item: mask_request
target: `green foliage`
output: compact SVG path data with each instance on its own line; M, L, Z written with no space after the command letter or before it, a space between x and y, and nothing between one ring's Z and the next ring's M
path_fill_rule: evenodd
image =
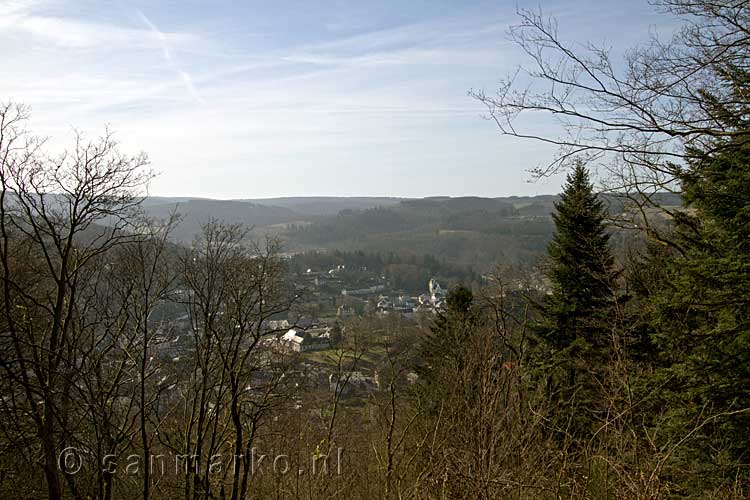
M604 224L606 213L603 203L594 192L587 170L580 163L569 176L560 201L555 204L556 212L553 216L556 232L549 246L549 265L547 273L553 291L543 301L540 308L541 320L536 332L541 344L536 358L552 402L558 407L557 416L564 422L565 434L572 435L586 432L598 406L594 394L597 390L596 374L598 366L604 364L609 353L610 335L609 318L616 294L613 260L608 247L609 238Z
M557 351L568 349L575 341L584 341L592 346L601 347L608 342L598 325L612 300L614 283L613 260L608 247L609 238L604 223L606 212L603 205L594 192L585 167L579 165L568 177L566 186L559 202L554 205L557 211L553 216L556 230L548 249L550 262L547 274L552 286L552 292L543 303L542 310L545 321L544 328L539 329L539 335L548 346Z
M665 405L670 409L662 424L676 435L693 430L689 446L680 450L679 458L683 461L700 465L704 475L691 477L694 489L709 486L725 477L740 464L747 461L750 450L750 290L750 190L750 145L746 141L723 145L721 152L692 163L682 177L685 200L694 211L681 213L676 221L675 242L682 250L669 264L662 290L654 297L656 339L667 367L660 372L658 381L664 384Z
M452 289L446 296L446 308L438 316L434 322L428 335L423 338L418 350L420 363L417 367L417 373L421 382L422 395L428 407L435 408L439 403L444 392L451 388L441 376L441 372L446 366L459 367L463 364L462 357L462 349L471 329L475 327L479 319L473 303L474 299L472 291L460 285Z
M391 251L403 254L431 254L448 261L468 267L480 272L488 270L498 262L534 262L543 252L552 232L552 224L549 214L554 196L530 198L497 199L469 197L459 198L432 198L403 201L397 205L386 208L341 211L338 215L325 217L305 226L290 228L284 238L293 246L301 248L331 248L386 253Z

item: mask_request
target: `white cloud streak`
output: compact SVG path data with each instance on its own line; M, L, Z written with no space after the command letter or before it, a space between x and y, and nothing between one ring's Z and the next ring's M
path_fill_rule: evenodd
M189 73L180 68L171 53L167 36L140 10L136 9L136 13L140 19L148 28L155 37L159 43L161 48L163 58L169 67L179 75L186 89L196 103L201 105L206 103L199 93Z
M42 134L64 134L70 125L93 131L110 122L127 148L148 150L155 168L164 174L154 183L154 193L232 197L308 194L496 194L534 191L522 183L523 172L545 153L534 145L527 149L499 138L491 124L479 119L483 108L466 96L468 88L492 88L497 78L519 61L501 33L511 18L471 14L459 6L450 18L425 18L400 25L374 25L362 17L352 19L358 29L352 31L345 7L335 7L336 31L313 36L296 32L272 41L259 37L251 19L234 19L185 9L179 19L161 20L166 8L155 1L148 5L148 14L127 6L116 9L102 2L81 7L66 0L0 1L0 57L3 61L0 100L12 97L35 107L34 127ZM211 14L224 9L224 16L234 15L235 5L211 6ZM471 170L472 176L454 176Z

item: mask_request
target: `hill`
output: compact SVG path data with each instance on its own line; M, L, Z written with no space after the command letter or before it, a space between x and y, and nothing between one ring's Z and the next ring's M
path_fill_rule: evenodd
M484 198L480 197L433 197L418 199L404 199L380 197L295 197L246 200L217 200L193 198L148 198L143 205L149 215L164 218L175 209L185 217L175 233L177 240L189 241L199 233L201 224L212 218L253 226L253 236L273 235L282 238L286 251L331 250L386 252L417 256L430 255L447 262L483 272L500 263L515 264L535 262L544 252L554 229L551 217L557 196L543 195L531 197ZM623 210L624 200L612 195L604 197L613 214ZM664 205L679 206L680 196L660 193L657 200Z
M362 210L377 207L389 207L397 205L403 200L402 198L380 197L279 197L277 198L266 198L239 200L237 201L247 201L261 205L287 208L299 213L307 216L324 215L334 215L343 210Z
M300 221L305 218L289 208L262 205L249 202L203 199L147 199L143 206L148 215L157 218L163 219L176 210L184 219L175 230L174 237L181 241L191 241L200 231L201 225L212 219L218 219L230 223L239 223L253 227L263 227Z

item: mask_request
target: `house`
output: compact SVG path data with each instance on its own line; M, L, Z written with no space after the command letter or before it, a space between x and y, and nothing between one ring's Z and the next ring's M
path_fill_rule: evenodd
M288 348L296 352L301 352L325 350L330 348L330 328L318 328L306 330L293 328L280 337L280 342Z
M430 280L428 285L430 294L431 301L433 305L437 305L437 303L442 301L445 297L446 293L444 289L440 285L435 278Z
M390 300L387 296L380 296L380 297L377 304L377 309L381 312L385 311L390 310L394 307Z
M410 298L402 295L395 300L393 304L393 308L394 312L406 317L413 317L415 310L416 305L414 301Z
M349 395L355 392L359 392L363 391L370 392L377 390L379 387L379 383L377 373L373 376L367 376L363 373L359 371L352 371L337 375L333 374L329 374L328 379L329 387L331 391L336 391L343 395Z
M288 329L291 325L288 319L284 319L282 320L271 320L267 321L266 325L268 330L273 331L283 331L284 329Z
M342 305L338 307L337 312L337 317L340 318L347 318L355 316L356 314L355 310L351 307L346 305Z

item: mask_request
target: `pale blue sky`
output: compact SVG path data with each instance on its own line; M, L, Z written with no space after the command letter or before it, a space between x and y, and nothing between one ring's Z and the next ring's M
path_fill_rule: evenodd
M376 195L399 196L460 195L494 196L557 193L560 178L529 183L528 169L552 157L552 148L500 136L491 123L481 118L482 107L465 95L470 88L491 90L497 81L524 60L519 50L508 41L504 31L515 21L515 2L425 0L222 2L205 1L95 2L56 0L0 0L0 100L19 100L33 107L32 129L53 137L53 145L64 144L73 125L93 135L110 123L126 151L146 150L159 177L151 184L151 194L235 198L306 195ZM650 29L669 20L655 14L646 0L585 2L560 0L541 4L544 11L559 18L561 34L569 40L591 40L620 48L645 40ZM543 116L533 126L553 130ZM539 6L519 0L520 7Z

